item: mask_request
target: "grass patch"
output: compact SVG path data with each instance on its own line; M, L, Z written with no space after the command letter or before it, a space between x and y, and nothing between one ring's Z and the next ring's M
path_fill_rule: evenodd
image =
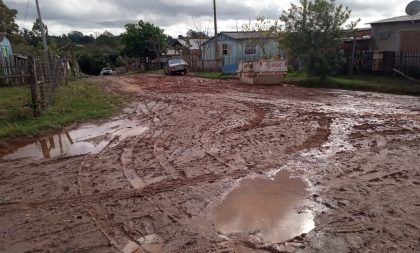
M9 109L6 109L0 113L0 138L29 136L36 135L48 130L59 129L69 124L84 121L91 119L96 119L108 116L120 109L123 104L123 98L119 96L106 91L100 87L100 84L87 79L71 82L66 86L62 86L59 91L54 104L44 111L41 116L37 118L33 118L31 114L31 108L23 105L28 104L30 97L30 93L29 89L21 87L0 88L0 109L5 105Z
M287 78L305 78L307 77L307 73L306 72L302 72L296 71L294 72L288 72L287 74Z
M0 120L9 120L13 121L16 120L23 119L31 115L30 100L30 91L29 87L0 87Z
M292 73L286 77L285 82L293 83L299 86L323 88L342 89L348 90L369 91L387 93L420 96L420 85L406 79L387 76L362 75L346 76L334 76L322 81L317 78L309 77L301 74L295 75Z
M194 72L193 75L201 78L214 79L220 79L224 80L231 79L236 77L236 75L230 74L226 74L222 72L215 72L207 71L203 71L201 72Z

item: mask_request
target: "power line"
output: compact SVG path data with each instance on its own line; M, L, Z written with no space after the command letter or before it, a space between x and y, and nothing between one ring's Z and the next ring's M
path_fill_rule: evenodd
M26 23L28 10L29 4L29 0L27 0L26 10L25 13L25 17L23 25L23 29L25 29L25 25Z

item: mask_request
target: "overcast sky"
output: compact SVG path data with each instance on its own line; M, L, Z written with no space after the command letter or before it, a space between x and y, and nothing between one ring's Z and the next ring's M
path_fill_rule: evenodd
M151 22L165 29L166 33L174 37L180 34L185 34L187 30L200 26L203 31L207 28L213 32L212 14L213 16L212 0L88 0L39 0L43 19L49 29L49 33L55 35L77 30L87 34L97 34L107 30L115 34L123 32L125 23L136 23L141 19ZM217 0L218 22L218 31L231 31L241 27L244 22L258 15L262 15L274 19L279 17L282 10L288 9L290 5L289 0ZM411 1L401 0L336 0L352 10L352 18L362 18L361 27L366 27L368 22L394 16L404 15L405 6ZM35 0L2 0L8 7L18 10L17 22L20 27L30 29L36 17L36 11ZM290 1L297 2L297 0Z

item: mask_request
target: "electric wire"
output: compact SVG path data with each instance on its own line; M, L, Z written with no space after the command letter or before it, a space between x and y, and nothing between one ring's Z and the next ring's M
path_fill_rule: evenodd
M29 4L29 0L27 0L27 3L26 8L24 21L23 26L23 31L25 28L27 17L28 10Z

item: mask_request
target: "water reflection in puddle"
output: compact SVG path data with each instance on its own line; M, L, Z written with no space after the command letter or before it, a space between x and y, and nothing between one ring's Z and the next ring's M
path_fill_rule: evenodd
M226 198L222 204L216 211L216 228L220 233L227 234L240 232L254 235L268 242L278 243L310 231L315 227L312 212L306 207L311 205L310 201L305 199L308 193L306 189L307 185L299 178L291 178L291 174L286 171L281 171L276 176L274 180L264 179L247 179L242 181L239 187L232 191Z
M142 134L148 128L141 126L139 122L127 119L122 119L99 125L84 125L78 129L49 137L40 139L27 145L12 143L9 146L14 148L8 150L2 159L9 160L25 158L40 159L47 159L62 156L72 156L86 154L90 153L95 154L100 152L107 146L115 146L119 142L130 136L134 136ZM116 142L111 143L114 139Z

